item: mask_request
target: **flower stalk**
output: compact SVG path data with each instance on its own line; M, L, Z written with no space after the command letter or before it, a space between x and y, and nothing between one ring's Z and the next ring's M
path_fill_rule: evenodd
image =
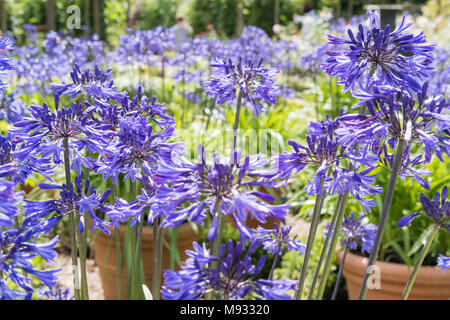
M340 231L342 227L342 223L349 194L347 190L343 196L339 208L338 217L337 217L335 226L330 229L330 233L332 233L332 237L329 251L328 252L324 267L320 281L318 291L316 296L316 300L321 300L323 296L328 278L328 275L331 268L333 256L338 242Z
M317 196L315 202L312 220L309 233L303 262L299 278L299 282L297 290L295 293L295 300L301 300L303 290L306 278L309 261L317 230L317 227L319 223L321 212L321 210L324 198L323 193L323 187L324 181L322 177L320 183L320 188L321 192Z
M402 159L406 146L406 141L403 139L399 140L396 153L386 194L379 223L373 248L371 252L369 260L358 298L360 300L365 300L368 288L367 287L367 281L369 276L369 272L370 268L374 265L379 253L383 236L391 206L395 190L397 180L401 166Z
M331 300L336 300L336 298L340 283L344 266L346 257L348 250L348 244L346 244L344 250L343 258L342 259L338 273L334 289L333 291Z
M320 271L322 270L322 265L325 257L330 248L330 244L331 238L332 236L330 232L329 232L326 237L318 263L316 269L309 293L308 294L308 300L312 299L313 294L318 280L319 278ZM331 227L335 226L335 223L339 212L343 197L343 195L339 195L338 200L333 217L331 223Z
M74 294L75 300L80 300L81 296L80 287L80 283L78 271L77 246L76 236L75 221L74 213L75 212L71 211L68 213L69 217L69 231L70 235L71 255L72 264L73 272ZM67 187L71 184L70 159L69 154L69 150L68 137L63 138L64 158L65 176Z
M411 274L406 286L402 295L402 300L407 300L409 296L417 276L425 257L427 254L432 244L432 243L438 232L439 228L437 225L432 231L428 237L425 245L421 251L419 256L417 260L412 273Z

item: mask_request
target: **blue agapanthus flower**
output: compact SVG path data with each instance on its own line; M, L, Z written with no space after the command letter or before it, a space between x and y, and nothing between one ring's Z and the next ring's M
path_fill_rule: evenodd
M165 281L162 291L162 297L167 300L198 300L211 291L220 295L225 299L261 299L270 300L279 299L288 300L292 297L286 292L295 286L295 281L275 280L255 280L265 264L266 258L262 256L255 266L252 261L251 255L259 245L255 242L245 252L245 242L235 243L230 239L227 246L223 243L220 248L219 257L211 256L205 244L201 246L194 241L192 250L185 251L190 257L184 262L181 270L164 270L164 277ZM213 262L218 262L218 266L212 269L207 265Z
M426 214L419 212L415 212L406 216L402 218L398 221L398 227L404 227L408 225L419 215L425 216L434 222L437 226L450 232L450 201L447 201L448 187L444 186L441 193L436 192L433 201L421 193L420 198L421 203L424 210Z
M115 134L116 139L112 140L106 145L104 149L99 151L103 155L102 159L96 162L95 167L95 171L103 174L105 178L112 177L116 183L119 173L126 173L124 180L129 178L134 182L144 174L151 176L155 173L160 163L165 162L170 164L183 150L182 144L169 141L175 137L175 127L172 122L158 132L154 123L148 123L147 117L136 115L132 116L123 116L118 119L118 127Z
M13 140L11 135L4 137L0 135L0 177L6 177L15 183L19 183L24 185L27 178L34 173L37 173L42 175L49 179L54 172L53 168L51 164L51 159L48 157L39 157L39 158L29 155L21 160L15 159L13 155L14 151L18 148L16 143Z
M8 37L0 37L0 97L3 97L3 92L6 87L7 87L7 83L3 83L3 77L7 75L8 71L13 69L12 60L8 52L14 48L14 41L12 38Z
M119 198L115 198L115 205L106 204L106 214L111 220L113 225L117 228L119 227L119 223L125 223L130 218L130 227L134 226L136 223L141 221L146 213L148 214L147 221L149 225L153 224L155 218L162 216L164 212L155 212L151 210L149 212L146 210L150 209L153 203L153 197L156 192L156 187L149 177L143 174L139 179L142 183L140 190L142 192L137 196L136 200L128 203L126 200Z
M272 255L279 254L281 249L286 248L289 250L300 252L302 255L305 250L305 245L298 240L296 234L292 239L289 234L293 226L278 225L274 223L274 229L266 229L258 225L256 238L260 241L264 249L270 252Z
M75 64L73 71L70 73L73 83L65 84L66 83L60 84L53 83L51 86L57 96L63 95L67 95L71 98L75 98L81 94L97 99L109 100L112 99L119 101L123 95L123 93L118 92L113 83L112 76L112 69L100 70L96 65L93 71L89 70L82 72L78 65Z
M44 215L33 212L29 215L25 215L20 223L16 218L19 211L18 204L23 201L23 193L19 193L14 190L14 184L6 181L0 180L0 292L0 300L30 299L34 290L32 283L35 279L47 287L52 288L56 283L56 274L60 270L52 270L42 271L37 269L33 266L32 259L38 255L50 263L58 255L54 249L58 241L58 236L47 242L38 242L37 239L39 235L48 233L55 223L55 218L45 219ZM12 288L11 283L16 285Z
M232 215L239 231L242 239L251 239L255 232L245 225L248 215L264 224L268 217L274 217L284 221L289 209L289 204L273 205L263 201L273 201L274 197L266 193L251 189L259 186L274 187L277 182L267 180L263 168L269 162L258 157L251 159L248 155L241 163L239 153L235 152L236 163L232 165L222 162L217 153L214 154L214 161L209 166L206 162L203 146L199 150L202 158L200 163L194 164L187 161L181 161L176 165L171 166L163 163L155 176L155 181L161 185L157 189L152 208L155 212L162 212L166 215L162 226L169 227L174 227L187 220L195 222L202 225L209 212L214 216L209 234L210 240L214 239L217 231L218 215L216 208L220 204L220 211L227 215Z
M221 105L227 102L234 102L239 91L242 93L243 101L251 105L256 116L265 111L262 103L272 104L276 104L276 99L274 93L276 89L275 78L277 70L263 67L262 60L256 65L252 63L246 64L240 61L236 64L230 59L226 60L218 60L210 64L212 67L217 68L216 74L211 80L205 81L203 85L206 94L213 96L217 104Z
M0 180L0 226L3 227L9 227L13 226L14 222L13 216L14 217L18 216L19 212L18 207L23 199L22 197L23 193L17 193L14 189L15 184L9 181Z
M441 254L440 254L437 260L437 264L438 266L441 270L445 270L450 269L450 257L447 257Z
M11 129L10 132L15 140L21 142L20 146L13 152L13 156L20 161L25 161L30 155L34 156L51 157L54 164L61 164L63 161L64 146L63 148L64 139L68 139L69 153L72 162L71 167L77 169L80 174L82 172L81 165L87 168L91 168L94 162L89 158L84 156L85 150L95 153L105 150L110 138L115 134L110 130L112 126L95 123L92 119L92 111L84 110L82 104L73 103L71 108L66 108L58 109L58 101L56 101L56 112L51 111L45 102L42 106L36 105L30 106L30 115L15 123L15 128Z
M0 119L4 119L6 121L11 124L20 120L25 116L28 111L27 107L26 102L20 99L16 98L15 94L13 92L7 96L4 95L1 99L0 104Z
M427 84L424 84L421 91L416 93L412 96L398 89L387 86L373 88L373 92L366 91L356 96L361 99L358 105L366 104L369 114L347 114L337 118L341 125L336 131L338 142L344 145L351 151L356 150L360 153L365 154L374 153L387 167L393 160L393 155L388 152L388 147L395 148L399 140L405 140L407 145L403 155L403 166L400 175L413 175L424 187L428 188L428 183L419 177L421 172L408 170L417 165L431 162L433 153L438 157L440 161L444 162L444 154L450 155L450 116L447 112L448 104L443 96L427 97ZM413 144L421 146L424 153L415 156L409 153Z
M275 154L272 160L272 165L277 171L279 177L284 178L288 180L290 176L303 170L308 166L312 166L316 169L316 173L312 178L306 182L306 189L309 195L318 195L325 191L331 194L337 193L343 194L347 191L359 200L364 210L370 210L370 207L375 205L374 201L366 198L367 196L382 192L381 187L373 186L375 182L375 175L369 174L374 167L370 166L366 169L361 166L356 166L351 170L342 166L341 162L346 159L353 160L354 155L348 154L346 147L337 140L336 133L339 127L339 122L328 119L326 122L311 122L308 129L308 134L306 138L307 145L305 146L293 141L287 143L292 146L294 152L285 152L281 154ZM375 159L365 156L365 162L370 165ZM323 186L321 182L323 179Z
M96 229L100 229L104 233L108 235L110 234L109 226L112 224L102 219L97 216L98 211L105 212L107 211L105 203L110 194L110 189L107 189L103 195L96 191L95 187L91 185L89 179L85 179L83 184L83 173L79 176L75 177L75 187L71 183L69 186L46 183L39 184L39 187L43 189L57 189L61 190L60 195L60 199L41 202L30 201L28 200L25 201L24 210L26 214L38 213L42 215L46 215L54 212L62 216L71 213L75 213L80 215L78 227L78 232L83 232L85 227L84 214L85 212L89 214L92 222L91 233Z
M388 85L408 91L421 91L421 82L428 77L428 72L431 68L433 58L431 52L435 47L431 45L422 45L427 41L423 32L417 35L405 32L412 24L405 24L405 16L395 29L391 32L392 26L387 25L384 29L380 29L379 17L377 12L370 12L370 27L366 28L360 23L356 37L349 28L348 33L349 39L343 39L328 35L329 44L341 46L345 45L345 49L338 51L330 51L326 53L331 57L321 66L327 73L340 79L338 83L344 85L344 91L357 87L367 89L380 85Z
M343 239L340 245L347 245L349 249L353 250L357 250L359 244L361 248L361 252L364 253L370 254L373 247L376 235L377 226L371 223L363 223L363 219L366 215L362 215L357 218L354 217L354 212L351 212L350 216L344 215L344 219L342 223L341 234ZM328 222L325 226L324 234L326 237L332 224Z

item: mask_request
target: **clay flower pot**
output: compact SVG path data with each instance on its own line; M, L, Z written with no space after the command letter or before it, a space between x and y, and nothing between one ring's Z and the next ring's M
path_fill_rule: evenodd
M400 300L405 287L414 266L407 267L407 265L387 262L377 261L375 265L379 267L380 283L380 289L369 289L366 298L369 300ZM446 300L450 298L450 272L441 270L435 266L422 266L417 277L408 299L411 300ZM348 252L346 258L343 273L346 280L349 297L350 300L357 300L369 258L364 257ZM338 263L340 264L344 253L340 251L337 257Z
M95 261L99 268L102 285L104 292L105 300L117 300L117 278L116 257L114 231L111 227L111 237L100 232L94 240L95 250ZM142 256L144 267L146 285L151 288L152 273L153 237L153 230L151 226L144 226L143 230L142 247ZM195 232L189 223L185 223L179 226L177 242L181 261L187 260L186 250L192 249L192 242L200 240L200 235ZM163 250L163 255L162 270L170 269L170 252L164 245ZM127 276L125 263L124 263L122 275L122 294L124 295L126 291L126 282ZM120 230L122 249L123 247L123 242L126 226L121 224ZM165 236L166 241L170 241L166 231ZM176 269L180 269L175 263Z

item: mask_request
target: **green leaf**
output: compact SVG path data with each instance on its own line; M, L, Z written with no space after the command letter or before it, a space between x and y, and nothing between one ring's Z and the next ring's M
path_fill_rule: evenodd
M148 287L144 284L142 286L144 294L145 300L153 300L153 297Z
M414 255L418 250L422 248L425 243L425 242L429 235L432 231L434 227L434 225L432 224L423 232L421 234L417 240L408 252L408 256L410 257Z

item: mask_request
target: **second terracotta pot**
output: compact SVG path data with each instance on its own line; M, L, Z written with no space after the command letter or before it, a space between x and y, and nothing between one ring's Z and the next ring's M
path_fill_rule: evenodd
M113 228L110 237L102 233L98 234L94 241L95 249L95 261L99 268L104 294L106 300L117 300L117 279L116 256L115 241ZM146 226L143 228L142 249L142 257L144 266L145 280L148 287L151 288L152 273L153 239L153 230L151 226ZM189 223L185 223L179 226L177 244L181 261L187 260L186 250L192 249L192 242L200 240L200 235L195 232ZM170 269L170 252L164 245L163 253L162 270ZM126 281L127 277L125 267L122 273L122 292L126 292ZM123 242L126 226L122 225L120 229L122 247L123 249ZM166 231L165 236L166 241L170 241ZM179 269L176 263L176 269Z
M369 300L400 300L404 289L412 271L413 267L401 264L377 261L375 265L379 268L380 284L380 288L369 289L366 298ZM446 300L450 298L450 272L442 271L437 267L427 266L423 266L418 273L416 280L409 296L408 300ZM349 297L350 300L357 300L368 262L367 258L348 252L346 258L343 273L346 280ZM343 256L343 252L339 252L337 259L340 265Z

